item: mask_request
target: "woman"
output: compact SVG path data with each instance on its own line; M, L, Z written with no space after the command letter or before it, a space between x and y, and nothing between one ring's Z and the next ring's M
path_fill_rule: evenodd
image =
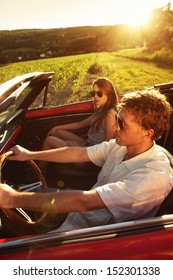
M48 134L43 143L42 148L44 150L62 147L67 146L90 146L104 141L108 141L114 137L114 131L112 127L113 123L115 123L115 116L117 112L118 98L118 94L116 89L108 78L102 77L98 77L93 83L93 91L91 92L91 96L93 100L94 108L94 113L90 116L84 120L63 125L56 126L50 130ZM87 134L87 140L74 133L70 131L72 131L86 127L90 127Z

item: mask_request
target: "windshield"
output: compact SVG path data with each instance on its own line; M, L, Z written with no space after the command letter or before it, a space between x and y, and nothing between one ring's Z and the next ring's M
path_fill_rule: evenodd
M28 96L32 89L32 87L27 85L29 84L28 83L24 83L26 84L22 85L22 89L21 87L19 88L8 97L2 102L0 104L0 123L4 122L8 117L14 113L15 113L18 108L21 103L22 105L23 100Z

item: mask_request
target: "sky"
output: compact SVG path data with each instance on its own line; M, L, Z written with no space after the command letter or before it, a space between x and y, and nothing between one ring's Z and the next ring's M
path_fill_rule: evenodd
M171 9L173 9L173 0L0 0L0 30L30 29L35 28L54 28L78 26L114 25L122 23L126 23L137 26L146 22L151 11L155 8L162 7L171 2Z

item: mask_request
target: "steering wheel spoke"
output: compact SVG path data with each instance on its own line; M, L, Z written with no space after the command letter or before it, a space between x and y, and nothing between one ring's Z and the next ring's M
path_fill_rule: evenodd
M32 222L32 220L30 216L21 208L16 208L16 211L18 211L22 217L28 221L28 222Z
M43 185L41 181L38 181L33 183L27 184L26 184L14 187L15 188L19 191L22 192L22 191L27 192L34 191L34 192L43 190L42 189L42 187Z

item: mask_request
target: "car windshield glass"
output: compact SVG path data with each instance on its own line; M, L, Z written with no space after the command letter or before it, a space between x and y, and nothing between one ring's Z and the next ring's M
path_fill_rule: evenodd
M3 121L17 110L19 106L27 96L28 96L32 89L33 88L27 85L28 86L23 90L22 88L22 91L20 90L11 95L0 104L0 122L4 122Z
M36 109L44 107L43 106L43 101L45 93L45 87L39 94L28 108L28 110Z

